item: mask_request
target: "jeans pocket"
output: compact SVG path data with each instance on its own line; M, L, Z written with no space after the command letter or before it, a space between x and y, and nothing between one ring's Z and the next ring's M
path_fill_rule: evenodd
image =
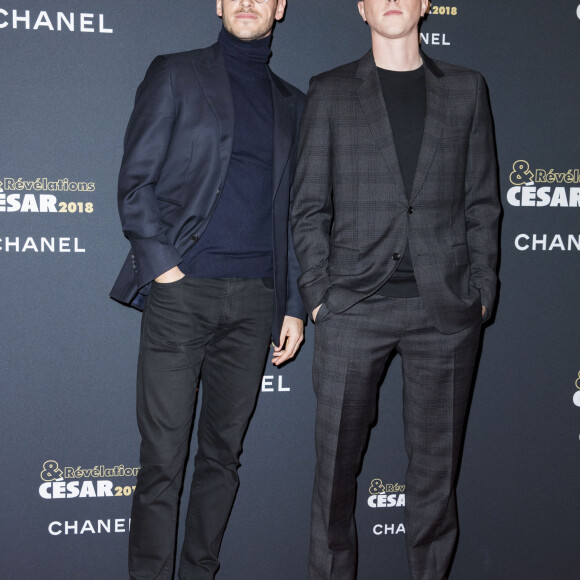
M187 277L188 276L183 276L183 277L177 280L170 282L165 283L163 282L158 282L155 280L153 280L153 284L157 287L161 288L168 287L174 287L178 285L184 281Z

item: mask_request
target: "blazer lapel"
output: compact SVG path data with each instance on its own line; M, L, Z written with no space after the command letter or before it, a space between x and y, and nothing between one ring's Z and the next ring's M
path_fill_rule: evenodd
M423 185L432 162L445 121L447 110L447 92L443 74L433 61L421 52L424 63L426 86L426 111L424 131L410 198L410 203L417 197Z
M286 88L274 74L270 72L272 82L273 120L274 118L273 131L273 197L277 193L284 171L290 157L294 136L294 126L295 120L294 105L290 97L290 93Z
M372 51L370 51L360 59L356 77L361 81L357 88L357 93L371 132L384 159L390 171L398 191L405 192L405 188L400 168L394 140L388 114L386 109L383 95Z
M219 44L215 42L207 51L203 58L198 61L192 61L201 88L211 109L220 127L220 148L221 184L224 184L233 148L234 130L234 114L233 101L227 72Z

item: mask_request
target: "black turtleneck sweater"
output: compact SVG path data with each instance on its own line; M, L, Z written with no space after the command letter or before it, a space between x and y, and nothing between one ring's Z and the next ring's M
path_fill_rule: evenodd
M233 99L235 123L233 149L227 176L220 199L207 227L200 239L186 255L180 267L185 274L195 277L216 278L236 277L245 278L273 277L272 252L272 213L273 109L270 77L267 64L270 56L271 37L253 41L241 41L222 28L218 38L228 75Z

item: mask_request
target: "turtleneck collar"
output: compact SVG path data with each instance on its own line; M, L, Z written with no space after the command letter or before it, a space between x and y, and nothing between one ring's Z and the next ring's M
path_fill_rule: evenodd
M271 48L272 34L262 39L247 41L241 40L230 33L222 26L218 39L224 54L249 65L263 65L267 64L271 55Z

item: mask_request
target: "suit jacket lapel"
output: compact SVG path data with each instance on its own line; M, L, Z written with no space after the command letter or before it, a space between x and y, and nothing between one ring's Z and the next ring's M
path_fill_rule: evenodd
M273 196L277 195L276 194L286 166L290 157L294 136L295 115L293 102L289 97L291 96L288 90L274 74L270 72L272 83L273 119L274 119L273 130Z
M234 128L234 111L227 71L224 63L219 44L215 43L208 50L203 59L192 63L208 103L214 114L220 126L220 159L222 170L221 183L224 184L233 148ZM274 125L273 132L273 196L277 192L284 170L289 159L293 142L294 130L294 107L288 90L274 74L270 72L272 81L272 92Z
M383 95L372 51L369 51L359 62L356 77L361 80L357 88L357 93L371 132L388 167L398 190L404 192L405 188L398 160L395 144L389 119L385 104Z
M221 184L224 185L233 148L234 130L234 111L229 80L219 44L216 43L208 48L203 58L198 61L192 61L200 85L220 127L220 154L221 176Z
M426 86L426 111L424 131L412 191L410 197L410 203L417 197L424 183L433 159L444 124L447 111L447 91L443 74L433 61L421 52L424 63Z

